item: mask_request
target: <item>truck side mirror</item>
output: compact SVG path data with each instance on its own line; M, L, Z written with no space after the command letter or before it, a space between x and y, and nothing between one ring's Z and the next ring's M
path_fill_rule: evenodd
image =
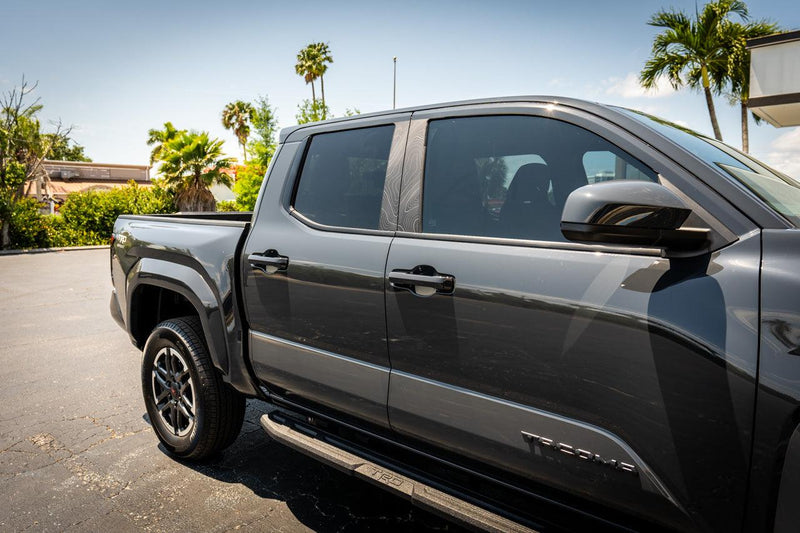
M664 248L668 255L672 252L687 252L702 249L709 241L710 229L680 228L692 212L679 197L662 185L646 181L628 181L618 180L587 185L574 190L566 200L561 221L561 232L570 241L625 245L640 245Z

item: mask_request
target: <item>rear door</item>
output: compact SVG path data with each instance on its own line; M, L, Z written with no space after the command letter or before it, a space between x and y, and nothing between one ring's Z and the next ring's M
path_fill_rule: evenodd
M386 403L389 370L384 301L384 266L395 227L402 158L409 116L399 115L382 120L359 120L294 132L283 146L260 199L256 221L244 249L244 294L250 329L250 346L253 368L258 378L274 393L295 402L331 409L387 426Z
M711 213L700 206L713 194L625 132L574 109L539 106L503 105L414 114L405 164L399 229L387 261L387 314L392 375L389 396L390 423L396 432L456 452L481 464L673 527L729 531L737 528L744 508L753 409L757 340L752 311L757 308L760 243L756 228L735 213ZM589 246L566 242L559 232L559 218L567 195L582 184L613 179L656 180L679 192L694 209L691 224L709 226L730 245L710 255L686 260L663 260L657 250Z

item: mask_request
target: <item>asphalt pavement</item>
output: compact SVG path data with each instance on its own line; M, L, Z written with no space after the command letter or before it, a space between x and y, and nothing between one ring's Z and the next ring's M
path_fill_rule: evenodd
M265 410L263 402L250 400L243 430L235 444L214 460L199 464L181 463L166 454L146 420L139 375L140 354L109 315L110 280L108 250L81 250L46 253L0 256L0 531L231 531L455 531L459 528L358 480L349 477L268 439L257 420Z

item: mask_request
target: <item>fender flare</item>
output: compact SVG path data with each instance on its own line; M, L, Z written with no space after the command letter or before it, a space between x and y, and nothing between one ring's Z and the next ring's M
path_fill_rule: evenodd
M214 290L198 271L186 265L154 258L145 258L140 259L127 275L127 316L129 320L129 332L133 335L135 316L132 310L133 295L139 287L146 285L167 289L182 295L195 309L200 319L211 358L215 367L227 376L229 369L229 357L226 339L226 330L218 296Z

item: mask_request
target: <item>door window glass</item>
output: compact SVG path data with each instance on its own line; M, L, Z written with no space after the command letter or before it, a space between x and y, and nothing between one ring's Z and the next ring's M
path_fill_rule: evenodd
M651 180L651 176L630 163L626 158L617 155L609 151L594 151L590 152L586 152L583 157L583 164L587 177L588 183L593 183L616 180Z
M303 165L293 204L294 208L305 217L320 224L343 227L369 229L378 229L384 185L394 125L374 127L320 134L312 137Z
M614 179L643 179L657 181L656 173L606 140L582 128L550 118L524 116L487 116L434 120L429 122L424 175L422 224L423 232L431 233L564 241L560 231L560 219L566 197L578 187L599 181Z

